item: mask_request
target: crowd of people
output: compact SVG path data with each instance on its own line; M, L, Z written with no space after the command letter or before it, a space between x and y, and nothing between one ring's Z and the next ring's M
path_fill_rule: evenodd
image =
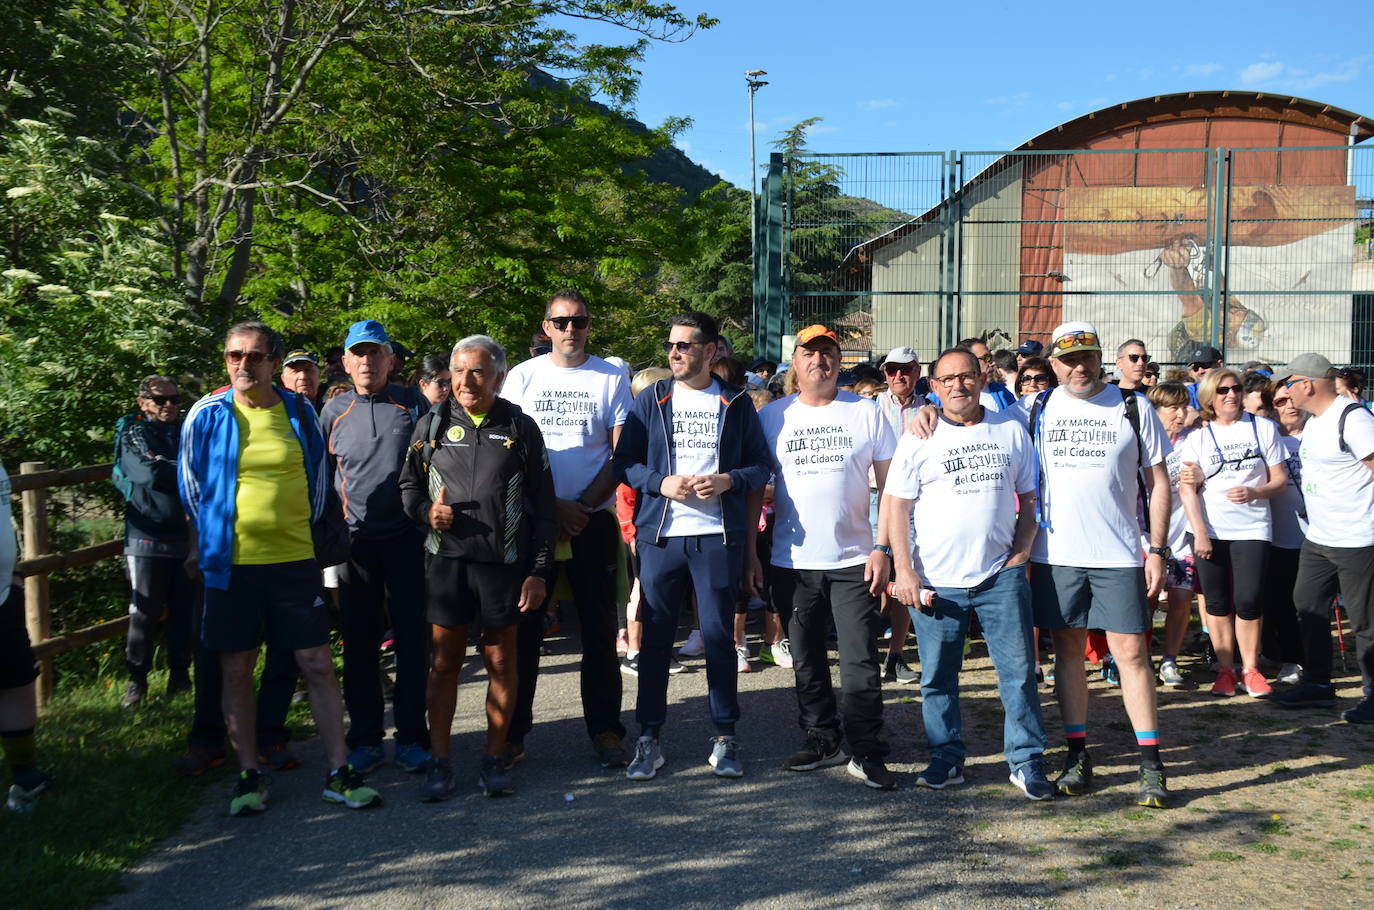
M138 411L119 422L115 481L127 500L126 555L131 593L124 706L144 702L160 625L165 627L169 693L194 690L194 716L177 769L194 777L234 756L239 768L229 814L262 813L269 797L267 772L296 769L285 716L301 679L328 760L322 798L357 809L381 804L367 776L388 761L417 776L420 799L442 801L459 790L450 743L460 671L472 641L486 667L486 745L474 770L485 795L510 795L532 731L541 652L555 606L578 617L581 703L590 750L602 766L648 782L666 764L668 684L682 657L704 657L712 738L706 760L716 777L741 778L739 677L756 658L793 671L801 745L783 765L795 773L840 765L870 789L896 788L883 721L883 685L919 684L928 761L914 783L934 790L963 784L966 754L958 688L967 639L976 625L996 671L1009 780L1032 801L1088 793L1094 774L1088 743L1088 666L1118 687L1140 753L1139 804L1170 806L1155 687L1190 685L1179 664L1196 602L1213 695L1261 697L1282 708L1332 708L1331 613L1337 601L1351 627L1365 691L1343 719L1374 724L1374 418L1363 404L1364 374L1303 353L1277 372L1261 362L1231 369L1205 344L1181 371L1162 371L1137 338L1117 344L1113 377L1104 368L1104 344L1093 325L1076 321L1002 352L972 337L923 364L914 348L899 345L876 365L844 366L838 334L820 323L798 332L790 364L738 362L712 316L686 311L670 319L663 342L667 365L632 373L622 360L590 354L591 305L573 289L555 292L520 364L493 338L475 334L413 363L376 320L361 320L322 359L253 321L229 329L223 355L230 383L186 410L175 378L149 375L137 388ZM18 709L34 680L26 671L0 680L0 734L15 774L10 803L27 805L52 782L34 766L32 718ZM1051 772L1039 681L1053 684L1063 728L1062 763ZM384 644L395 657L390 750L379 653ZM751 607L765 611L764 644L752 658L744 623ZM633 738L622 718L623 679L637 679ZM342 637L342 688L331 661L331 629ZM695 614L688 640L674 654L684 607ZM831 682L831 641L839 659L840 694ZM11 591L2 609L9 625L21 600ZM914 628L918 671L903 652ZM257 692L252 681L262 644L267 648Z

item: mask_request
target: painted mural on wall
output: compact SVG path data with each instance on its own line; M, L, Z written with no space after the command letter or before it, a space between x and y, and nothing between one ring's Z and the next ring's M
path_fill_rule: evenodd
M1301 352L1318 350L1340 363L1350 359L1351 295L1354 234L1355 192L1352 186L1263 185L1231 187L1229 227L1209 232L1212 192L1202 187L1069 187L1064 192L1063 314L1066 320L1087 319L1107 338L1140 337L1159 360L1187 361L1189 349L1209 338L1211 314L1206 305L1212 287L1227 275L1224 326L1227 359L1283 362ZM1229 245L1218 258L1208 244L1211 236ZM1122 291L1151 292L1149 296Z

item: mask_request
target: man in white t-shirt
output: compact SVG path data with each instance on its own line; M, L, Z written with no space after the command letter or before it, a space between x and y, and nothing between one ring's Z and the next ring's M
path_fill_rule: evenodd
M798 333L792 364L799 392L767 405L759 414L772 458L775 515L772 560L772 593L787 620L804 745L784 763L789 770L807 771L844 763L848 758L841 743L846 738L853 756L847 771L873 789L894 790L896 781L883 762L889 747L882 737L882 694L876 641L880 623L878 594L886 587L890 551L880 526L876 546L867 510L870 468L881 496L896 441L892 429L873 401L837 389L840 355L837 335L823 325L811 325ZM837 638L843 699L843 726L832 686L826 639L833 620Z
M1088 629L1103 629L1119 672L1124 700L1141 755L1139 805L1167 808L1168 791L1160 757L1155 686L1146 637L1151 623L1152 605L1164 582L1171 508L1166 459L1170 446L1158 417L1142 396L1108 385L1101 379L1102 353L1098 334L1089 322L1069 322L1054 330L1049 355L1060 386L1021 400L1022 413L1029 413L1031 435L1038 462L1037 519L1041 529L1032 549L1031 585L1036 626L1052 631L1056 658L1056 687L1069 750L1064 770L1055 781L1058 792L1073 796L1088 792L1093 770L1086 748L1087 686L1083 657ZM1138 513L1142 474L1149 501L1150 544L1143 568Z
M587 299L576 290L564 288L550 297L542 325L553 349L511 368L500 394L535 420L543 435L554 479L562 561L578 612L582 645L581 688L585 726L602 767L624 767L628 758L621 743L626 731L621 719L622 679L615 647L617 624L615 603L619 529L613 507L616 482L610 459L632 402L623 371L586 351L590 320ZM509 736L509 760L518 762L524 755L524 740L533 725L532 713L545 625L545 609L523 613L518 634L518 694Z
M617 478L637 491L634 519L642 594L640 619L643 624L635 715L642 731L625 775L632 780L650 780L665 761L658 739L666 718L668 668L680 609L694 590L706 659L709 709L715 732L708 762L718 778L743 776L734 729L739 717L734 612L746 553L753 553L764 489L770 475L768 451L751 397L744 390L716 379L709 371L719 336L716 321L704 312L685 312L672 317L665 347L672 379L661 380L635 398L612 461ZM760 581L752 571L749 586L757 593Z
M962 735L958 680L971 615L977 614L996 672L1005 712L1004 749L1013 782L1033 801L1053 798L1055 791L1042 766L1046 737L1036 686L1030 591L1025 568L1036 529L1034 512L1035 466L1029 438L1016 415L991 411L979 402L985 381L978 358L966 349L953 349L940 356L932 378L943 407L938 424L927 439L908 433L899 441L885 498L885 523L893 545L896 576L894 596L911 610L921 656L922 713L931 762L916 781L935 790L962 783L966 751ZM908 547L908 521L915 503L914 539Z
M1364 686L1362 701L1341 714L1350 723L1374 723L1374 525L1369 520L1374 511L1374 419L1362 405L1337 396L1334 384L1335 369L1326 357L1312 352L1295 357L1275 379L1288 390L1295 405L1312 415L1303 429L1300 448L1303 493L1309 525L1300 555L1294 595L1303 647L1302 684L1271 697L1270 701L1283 707L1334 706L1336 702L1331 676L1330 603L1339 590L1351 626Z

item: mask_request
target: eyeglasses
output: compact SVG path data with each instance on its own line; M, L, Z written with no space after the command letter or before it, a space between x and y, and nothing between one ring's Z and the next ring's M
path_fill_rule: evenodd
M172 395L152 395L142 396L147 400L152 402L157 406L163 406L167 404L180 404L180 394L174 394Z
M250 351L228 350L224 352L225 359L234 363L245 361L251 365L256 366L267 360L269 355L265 352L259 351Z
M1148 361L1148 354L1141 354L1131 353L1123 355L1132 363L1137 363L1143 361Z
M675 350L680 354L686 354L694 345L702 345L706 342L694 341L664 341L662 346L665 353L670 353Z
M1219 397L1227 395L1231 393L1243 393L1243 386L1238 384L1237 385L1217 386L1215 390L1215 395Z
M570 325L577 330L584 330L589 326L590 317L586 315L579 315L577 316L561 316L551 317L547 320L559 331L566 331Z
M430 381L430 384L438 386L440 388L452 388L452 379L445 379L439 378Z
M892 364L884 364L883 369L884 373L890 376L903 373L909 373L913 372L915 368L914 364L906 364L902 365Z
M1099 337L1093 332L1071 332L1056 338L1051 345L1052 356L1071 348L1075 348L1087 346L1100 348Z
M1292 401L1291 397L1285 397L1281 398L1277 397L1273 400L1274 407L1284 407L1290 405Z
M982 374L978 372L963 372L960 373L937 377L932 377L934 381L948 387L957 383L965 385L972 384L981 378Z

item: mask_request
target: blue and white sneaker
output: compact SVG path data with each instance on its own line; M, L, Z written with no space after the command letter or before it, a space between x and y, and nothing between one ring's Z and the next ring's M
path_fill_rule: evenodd
M917 785L933 789L942 789L952 786L962 785L965 781L962 769L941 758L933 758L927 768L917 776Z
M379 745L357 747L350 752L347 759L347 764L358 774L366 775L386 761L383 746Z
M720 736L712 739L712 752L708 759L708 763L716 777L739 778L744 776L744 769L737 756L738 750L738 744L734 736Z
M635 752L626 769L626 777L631 780L645 781L653 779L658 771L666 762L658 743L649 736L642 736L637 740Z
M1009 775L1010 781L1014 784L1030 799L1034 801L1040 801L1052 799L1056 791L1054 786L1048 779L1041 760L1031 760L1022 765Z
M398 744L395 750L395 761L406 773L419 773L428 769L431 759L431 754L429 750L418 744L413 743L404 745Z

